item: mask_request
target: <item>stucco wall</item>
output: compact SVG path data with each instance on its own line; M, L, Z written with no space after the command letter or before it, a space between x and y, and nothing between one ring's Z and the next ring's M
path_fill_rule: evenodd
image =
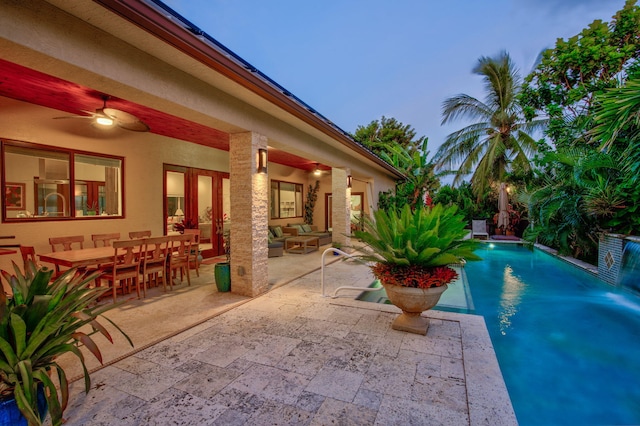
M69 14L41 0L28 0L20 2L0 2L0 58L133 102L228 133L255 132L266 136L270 147L337 168L349 169L353 175L372 182L366 190L360 191L357 182L353 191L365 192L366 205L376 205L378 192L393 186L393 179L378 165L353 153L350 149L321 131L217 73L191 57L175 50L126 21L104 10L96 2L85 0L67 0L54 3L69 8ZM0 97L0 137L120 156L124 157L125 197L125 219L0 224L0 235L16 235L16 242L35 246L38 252L48 251L48 236L82 234L88 239L93 232L120 232L125 236L130 230L151 229L154 235L162 234L162 164L166 163L229 172L229 156L227 152L152 134L121 131L106 134L88 125L85 120L55 120L51 118L68 114ZM268 178L303 183L306 188L316 179L299 170L291 170L271 164ZM314 215L314 224L324 228L324 194L332 191L331 174L323 176ZM5 269L11 257L0 257L0 266Z
M163 163L174 164L228 172L228 153L199 145L179 141L148 133L130 132L118 129L108 134L101 133L83 120L55 120L44 118L42 109L18 101L2 99L3 112L0 116L0 138L18 140L125 157L124 163L125 219L94 219L67 221L16 223L0 223L0 235L16 235L15 243L33 245L39 253L51 251L47 241L50 236L83 235L91 247L91 234L98 233L118 232L126 236L130 230L152 229L153 235L163 235ZM10 261L21 259L17 256L0 256L0 265L4 270L10 265ZM41 126L33 126L33 120L37 120L42 117Z

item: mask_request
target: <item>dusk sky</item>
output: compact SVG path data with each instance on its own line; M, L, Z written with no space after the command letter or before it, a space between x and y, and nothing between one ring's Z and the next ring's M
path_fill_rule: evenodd
M553 47L557 38L568 38L577 34L597 18L609 23L613 15L624 6L624 0L402 0L392 2L387 0L165 0L166 4L347 132L354 133L358 125L365 125L384 116L394 118L415 128L418 136L429 136L429 150L432 156L447 135L463 126L462 122L441 126L441 104L447 98L462 92L483 99L481 78L470 73L480 56L494 56L503 50L508 51L523 77L531 70L538 55L543 49Z

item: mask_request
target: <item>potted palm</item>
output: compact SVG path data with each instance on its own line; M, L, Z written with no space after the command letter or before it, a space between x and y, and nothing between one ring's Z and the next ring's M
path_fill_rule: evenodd
M91 287L99 273L87 274L71 269L50 283L53 271L46 268L38 268L30 261L24 274L14 263L15 276L1 270L2 276L13 290L10 297L0 290L0 425L40 425L49 411L53 426L62 424L62 416L68 401L68 381L64 371L57 362L57 358L66 353L71 353L77 356L83 367L86 393L90 388L90 379L79 344L81 344L102 363L101 351L90 336L97 331L113 343L111 336L97 318L117 304L100 305L96 303L99 297L109 289L105 287ZM110 323L133 345L128 336L107 318Z
M422 312L435 306L450 282L456 278L458 274L448 265L461 263L467 260L481 260L474 252L477 244L476 240L464 239L467 233L464 215L458 214L456 206L444 207L440 204L433 207L418 207L413 209L407 204L399 211L394 209L374 211L375 222L365 217L363 230L356 230L354 235L365 244L357 250L361 253L358 257L372 263L372 272L384 287L390 301L404 312L393 321L392 328L424 335L429 327L428 319L421 316Z

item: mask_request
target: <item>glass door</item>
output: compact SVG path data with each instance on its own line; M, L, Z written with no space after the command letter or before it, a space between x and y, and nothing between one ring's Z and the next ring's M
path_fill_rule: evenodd
M167 234L180 232L185 228L196 228L201 230L201 242L200 246L203 258L210 257L224 254L223 243L223 231L226 223L228 229L230 219L229 176L225 173L208 170L169 165L165 165L165 220Z
M180 232L181 228L184 224L186 204L185 205L186 181L186 170L183 171L179 170L165 170L165 206L164 210L166 229L166 235L172 235Z

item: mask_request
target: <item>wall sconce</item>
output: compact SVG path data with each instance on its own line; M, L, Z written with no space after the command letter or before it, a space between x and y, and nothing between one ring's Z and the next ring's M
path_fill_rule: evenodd
M257 158L257 172L266 174L267 172L267 149L258 149Z
M347 178L347 188L352 188L352 175L348 175Z

